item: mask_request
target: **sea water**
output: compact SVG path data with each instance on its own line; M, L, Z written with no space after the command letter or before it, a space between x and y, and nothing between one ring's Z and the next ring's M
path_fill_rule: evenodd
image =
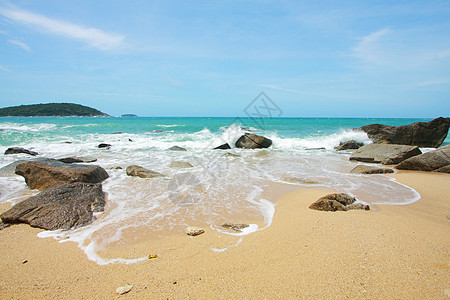
M89 225L64 231L49 231L41 233L41 237L53 236L64 241L76 241L90 258L102 265L115 262L130 263L141 261L145 257L127 258L105 258L97 253L117 246L133 242L140 238L137 232L147 231L163 236L169 232L184 232L185 226L205 225L221 234L240 235L238 243L225 248L212 248L219 252L238 245L244 236L269 227L276 209L275 199L267 199L265 190L272 183L299 188L322 188L350 194L363 203L401 205L415 202L421 197L416 191L384 175L363 176L349 173L356 163L348 161L352 151L334 151L341 141L355 140L367 144L371 142L365 133L353 129L367 124L376 123L399 126L430 119L302 118L267 118L263 119L241 118L99 118L55 117L23 118L9 117L0 119L0 149L2 153L9 147L17 146L38 152L40 157L56 158L73 157L85 157L98 159L93 164L102 166L109 173L109 178L103 182L103 189L107 194L107 204L103 213L96 215L96 219ZM24 179L9 172L0 172L0 202L16 203L39 192L26 187ZM274 143L269 149L248 150L235 148L234 143L246 131L269 137ZM166 175L162 177L148 179L127 176L125 169L131 165L137 165ZM223 222L247 222L251 225L241 233L230 232L220 227ZM0 168L20 159L31 159L27 154L0 155ZM173 161L189 162L192 168L175 168L170 166ZM225 142L233 148L229 150L212 150ZM183 147L188 151L172 151L167 149L173 146ZM96 146L101 143L112 144L110 149L101 149Z

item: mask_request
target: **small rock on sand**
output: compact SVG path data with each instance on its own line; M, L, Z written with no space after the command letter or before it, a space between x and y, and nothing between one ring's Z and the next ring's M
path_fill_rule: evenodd
M186 232L187 235L192 236L196 236L201 234L204 233L204 229L199 227L195 227L191 226L192 227L187 227Z
M116 289L116 293L120 295L127 293L133 288L133 285L127 285L119 287Z

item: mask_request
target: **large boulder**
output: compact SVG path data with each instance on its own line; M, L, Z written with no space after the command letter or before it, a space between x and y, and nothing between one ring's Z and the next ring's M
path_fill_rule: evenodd
M345 211L353 209L359 209L370 210L370 207L361 203L355 203L357 198L352 197L347 194L343 193L335 193L333 194L329 194L319 199L315 202L310 205L309 208L314 210L327 211Z
M368 137L372 139L375 143L392 144L413 145L421 147L431 147L436 148L440 146L447 136L450 125L450 118L444 118L440 117L429 122L416 122L410 125L398 126L392 126L377 124L372 124L361 127L359 129L367 133Z
M261 148L267 148L271 146L273 141L269 139L262 136L250 133L246 133L243 135L236 141L235 146L238 148L252 149Z
M68 164L57 161L27 161L20 164L16 167L15 173L24 177L27 184L31 189L45 190L52 187L74 182L97 183L101 182L109 177L106 171L102 167L95 165Z
M35 156L39 155L37 154L39 153L29 150L25 149L21 147L11 147L6 150L4 154L6 155L11 154L19 154L21 153L30 155Z
M77 182L48 189L13 206L12 208L0 215L1 218L4 223L27 223L32 226L49 230L68 229L85 225L93 221L95 217L93 215L94 212L103 212L105 204L105 196L102 190L102 185Z
M433 151L409 158L395 167L398 169L408 170L431 171L444 172L449 169L448 167L450 164L450 145L448 145Z
M370 144L362 147L358 149L351 155L350 160L354 161L358 161L370 163L397 164L408 158L421 154L421 152L417 146L396 145L390 144Z
M128 166L126 170L126 174L129 176L136 176L142 178L149 178L160 177L164 177L164 175L160 173L149 170L137 165L130 165L132 166Z

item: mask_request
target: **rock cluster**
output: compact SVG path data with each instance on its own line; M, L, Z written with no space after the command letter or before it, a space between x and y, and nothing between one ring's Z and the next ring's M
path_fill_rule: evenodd
M450 173L450 145L436 149L436 150L429 152L416 156L410 158L405 160L396 166L397 169L409 170L430 171L448 173Z
M356 198L350 196L344 193L337 193L333 194L330 194L320 198L309 206L310 209L324 211L347 211L353 209L357 209L370 210L370 207L361 203L355 203Z

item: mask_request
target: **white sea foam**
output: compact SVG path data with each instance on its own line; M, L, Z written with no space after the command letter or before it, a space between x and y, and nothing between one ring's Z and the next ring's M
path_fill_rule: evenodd
M261 133L274 141L270 149L250 150L238 149L233 146L241 135L250 130L260 133L254 128L246 128L233 124L214 132L207 128L191 133L182 132L105 134L89 133L74 135L64 131L58 135L56 130L44 138L27 140L20 145L28 149L32 148L44 157L84 156L97 158L97 164L105 168L111 176L103 184L103 190L109 195L104 213L96 215L97 219L87 226L70 230L40 233L40 237L54 237L62 241L75 241L89 258L100 264L119 263L135 263L146 259L141 255L135 258L105 258L98 254L126 241L131 243L137 238L135 232L139 229L149 229L153 232L163 232L167 230L184 231L184 228L201 220L218 232L239 236L238 242L225 248L212 250L220 252L238 245L246 235L266 228L271 225L275 211L275 203L262 197L264 185L269 181L295 185L301 188L325 188L348 193L369 204L408 204L416 201L421 197L416 191L384 175L362 176L349 173L355 164L349 161L347 152L337 152L332 149L348 139L370 144L367 134L359 131L347 130L328 135L319 134L302 137L283 137L274 132L266 131ZM22 178L18 177L0 178L0 202L10 200L19 201L25 198L27 189ZM238 233L226 232L220 229L220 224L236 218L236 216L249 216L259 222ZM161 178L146 179L127 176L124 169L130 165L138 165L165 175ZM193 164L192 168L171 168L171 161L184 161ZM51 131L52 126L25 125L21 130L33 130L41 126ZM211 149L227 142L233 148L226 151ZM4 155L0 160L0 166L6 165L15 159ZM100 149L96 146L101 142L112 144L111 149ZM189 151L167 151L174 145L185 148ZM236 156L224 156L228 151ZM311 150L311 148L326 148L322 150ZM122 170L112 169L121 166Z

